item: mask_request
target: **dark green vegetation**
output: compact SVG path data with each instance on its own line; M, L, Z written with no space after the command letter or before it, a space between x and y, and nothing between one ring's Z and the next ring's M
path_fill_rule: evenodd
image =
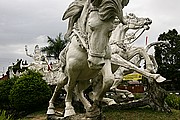
M19 77L15 77L15 78L0 82L0 91L2 94L0 98L0 103L1 101L0 108L1 112L4 111L6 111L6 116L11 116L14 118L18 118L29 113L34 112L38 110L41 110L48 107L48 102L52 94L51 95L51 90L49 86L47 84L42 78L42 76L39 72L31 71L33 70L29 70L25 72Z
M62 39L62 33L58 33L60 34L55 38L54 39L48 36L48 41L47 42L49 45L45 47L42 48L42 52L46 52L47 56L47 57L51 57L57 59L59 59L59 55L62 50L63 50L66 45L68 41Z
M42 107L45 103L46 105L51 96L51 91L49 87L48 87L46 82L42 79L42 75L39 73L29 70L20 77L17 80L10 91L10 93L9 98L15 109L19 111L34 110L38 108L38 107Z
M173 81L168 83L163 87L167 90L180 90L180 55L180 36L176 30L174 28L173 30L169 30L166 34L164 31L164 33L159 35L158 41L165 41L169 42L169 45L160 45L156 47L155 48L155 56L157 63L159 67L158 68L158 73L160 74L168 80L172 80Z
M104 113L107 119L108 120L180 120L180 111L178 110L172 110L172 111L171 115L170 113L159 112L153 111L151 108L147 107L143 107L145 108L140 108L125 110L105 110Z
M169 94L165 100L169 107L179 110L180 110L180 96L178 96L174 94L170 94L170 96Z
M0 110L6 109L4 110L6 110L10 109L12 105L11 104L9 99L10 91L15 82L15 81L19 78L16 77L12 78L8 80L0 81Z

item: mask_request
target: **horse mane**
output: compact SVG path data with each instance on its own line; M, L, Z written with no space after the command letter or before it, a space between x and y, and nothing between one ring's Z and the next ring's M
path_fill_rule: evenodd
M80 16L84 6L84 4L80 2L75 1L71 3L65 12L63 16L62 20L66 20L67 18L72 17L76 19L78 19Z
M93 6L97 6L96 7L100 5L102 1L103 0L91 0Z

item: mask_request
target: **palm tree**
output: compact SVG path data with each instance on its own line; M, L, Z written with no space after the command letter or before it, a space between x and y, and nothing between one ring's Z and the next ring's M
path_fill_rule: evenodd
M49 45L45 47L44 46L41 50L42 52L46 52L47 56L47 57L51 57L59 60L59 55L62 50L63 50L67 43L67 41L62 39L62 33L58 33L60 34L55 38L54 39L48 36L47 35L48 40L49 41L47 41Z

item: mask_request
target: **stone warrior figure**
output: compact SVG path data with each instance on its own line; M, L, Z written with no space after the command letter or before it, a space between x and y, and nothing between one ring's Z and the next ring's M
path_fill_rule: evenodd
M67 9L64 14L62 20L67 20L65 19L69 18L68 27L68 29L66 33L65 34L64 39L69 41L70 43L70 37L72 33L73 28L77 26L75 26L75 24L77 21L77 20L81 15L82 11L84 7L84 5L87 0L76 0L72 2ZM58 64L59 65L57 65L59 69L58 72L59 70L59 75L62 76L64 77L61 77L65 79L66 77L65 73L64 68L66 64L66 52L68 51L69 45L70 44L69 42L66 46L61 52L59 56L60 61L59 59ZM120 9L118 17L119 24L120 22L124 25L127 24L127 20L123 17L123 13L122 10L129 2L129 0L123 0L121 1L122 9ZM93 4L99 4L98 2L102 1L100 0L91 0L94 1ZM84 16L84 19L88 19L86 17L88 16ZM78 28L74 28L76 29ZM82 27L81 29L83 29Z
M26 55L32 58L33 58L34 62L33 62L29 65L30 69L32 68L33 69L40 70L42 68L42 64L48 64L48 60L47 60L46 56L44 56L41 52L40 47L39 49L39 45L36 45L34 49L34 53L33 54L29 54L28 51L27 46L26 44L25 49Z
M65 40L69 40L70 35L71 35L74 24L80 16L81 14L82 8L83 10L84 5L87 0L76 0L70 4L63 17L63 20L67 19L68 18L69 18L68 29L64 37ZM123 18L123 13L121 9L120 15L119 15L120 17L119 18L122 23L122 24L126 24L126 23ZM122 9L129 3L129 0L122 0ZM94 1L93 4L97 4L100 3L101 0L91 0ZM71 11L68 15L66 14L69 10Z
M80 16L81 14L81 12L83 8L86 1L87 0L75 0L75 1L71 3L66 11L70 10L71 9L73 13L74 14L70 16L69 14L67 17L63 16L63 20L67 19L69 16L68 29L64 37L65 40L69 40L70 35L71 35L74 24Z
M64 36L64 39L70 42L70 38L69 37L71 36L73 28L74 28L74 24L78 21L77 20L81 15L82 11L84 7L84 5L87 0L76 0L72 2L67 9L64 14L62 20L67 20L65 19L69 18L68 27L68 29ZM66 51L68 50L69 42L66 47L62 50L59 56L60 62L59 60L59 65L60 71L64 72L63 71L63 67L64 67L66 63L65 62ZM122 0L121 2L122 8L119 13L118 18L119 18L119 22L121 22L123 24L127 24L123 16L123 14L122 10L129 2L129 0ZM100 0L90 0L93 1L93 4L98 4L102 1ZM87 16L84 16L85 20Z
M70 4L63 17L62 20L64 20L68 18L69 18L68 27L68 29L64 36L64 39L70 42L70 38L69 38L72 32L74 24L80 16L83 8L86 1L87 0L76 0L74 1ZM69 42L66 46L61 52L59 56L58 67L55 69L59 69L58 71L59 73L57 78L61 76L62 78L66 78L66 75L64 73L64 68L66 64L66 53L69 47ZM68 11L71 11L69 15Z

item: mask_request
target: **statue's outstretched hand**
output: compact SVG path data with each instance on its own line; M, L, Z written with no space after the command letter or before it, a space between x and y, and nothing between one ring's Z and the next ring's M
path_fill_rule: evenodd
M27 51L27 45L25 45L25 51Z

